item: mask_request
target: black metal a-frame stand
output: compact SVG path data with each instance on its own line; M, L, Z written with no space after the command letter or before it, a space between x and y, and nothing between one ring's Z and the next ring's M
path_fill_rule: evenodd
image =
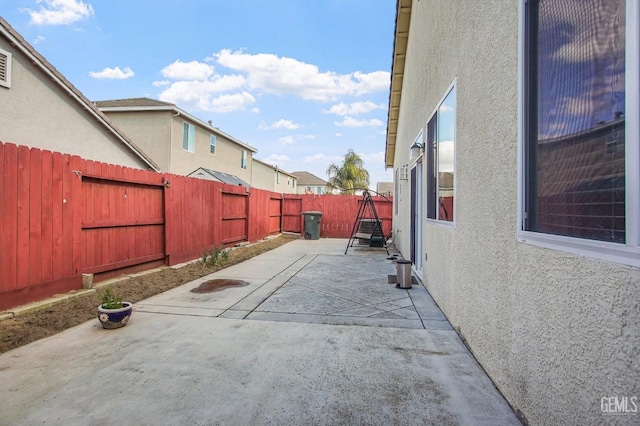
M386 239L382 229L382 224L377 213L374 202L369 192L365 190L363 193L363 198L358 210L357 216L353 226L349 241L345 250L345 255L347 254L348 248L353 246L354 239L369 240L369 247L384 247L388 255L389 253L386 243ZM363 219L368 222L364 224L370 226L363 226Z

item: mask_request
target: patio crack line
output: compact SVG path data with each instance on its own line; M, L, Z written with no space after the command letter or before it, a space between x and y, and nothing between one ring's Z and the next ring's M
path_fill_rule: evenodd
M230 307L224 310L220 315L222 315L230 310L238 310L233 308L275 279L283 272L295 265L310 254L304 254L296 260L292 265L290 265L283 269L263 284L239 300ZM303 269L314 260L319 256L314 254L311 259L299 268L292 276L285 280L282 284L278 286L272 291L257 305L246 314L242 319L245 319L267 300L276 292L280 289L286 284L294 277Z
M404 299L406 297L401 297L394 299L385 300L369 304L350 299L344 296L336 295L327 291L320 289L315 288L296 283L295 285L308 289L316 291L323 294L331 296L337 298L360 305L360 307L364 307L371 308L379 304L392 302ZM342 309L326 313L323 315L332 315L336 313L342 312L354 309L355 308L348 308ZM411 302L415 311L415 306L411 298ZM270 312L268 311L261 311L264 312ZM403 309L401 308L395 308L398 309Z

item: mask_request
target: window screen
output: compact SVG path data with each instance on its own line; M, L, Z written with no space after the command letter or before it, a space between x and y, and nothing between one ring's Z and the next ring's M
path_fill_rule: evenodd
M526 181L525 230L580 238L625 243L625 0L537 0L528 2L527 19L527 52L526 157Z

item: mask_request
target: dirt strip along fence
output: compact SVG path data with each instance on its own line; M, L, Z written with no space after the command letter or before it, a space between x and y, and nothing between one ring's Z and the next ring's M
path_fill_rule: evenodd
M320 237L349 238L362 200L360 196L284 194L177 175L147 171L86 160L80 157L0 142L0 310L82 288L82 274L94 274L94 281L165 265L173 265L201 257L204 251L221 246L229 247L241 242L254 242L282 232L302 233L304 224L300 213L307 211L323 211ZM383 197L374 197L378 214L386 236L391 233L392 203Z

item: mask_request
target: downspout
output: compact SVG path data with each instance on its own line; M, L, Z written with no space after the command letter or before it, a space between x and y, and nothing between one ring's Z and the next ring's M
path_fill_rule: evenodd
M173 127L174 117L177 117L181 115L180 111L176 110L176 114L171 114L170 133L170 142L168 145L169 154L168 157L169 161L168 162L167 171L170 172L171 170L172 149L173 143Z

